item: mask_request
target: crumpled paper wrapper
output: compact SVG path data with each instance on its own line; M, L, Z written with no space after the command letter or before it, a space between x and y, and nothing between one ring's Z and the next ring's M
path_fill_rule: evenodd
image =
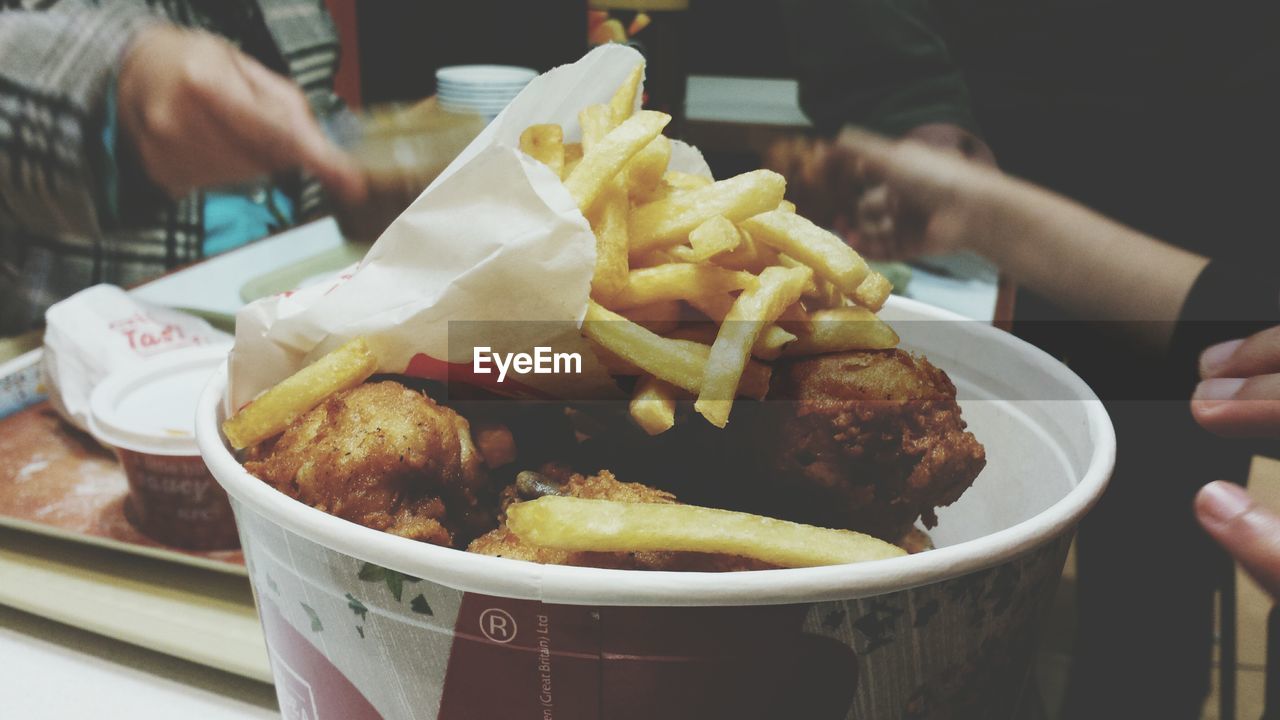
M488 389L553 398L620 397L617 387L577 331L585 313L595 261L595 236L556 174L518 150L520 133L531 124L559 123L569 143L581 138L577 114L586 105L607 102L635 65L644 61L638 52L620 45L599 47L574 64L559 67L535 79L384 232L362 262L333 282L257 301L237 313L236 343L229 366L228 408L237 408L310 362L356 336L366 336L380 360L379 372L412 374L443 380L450 369L467 374L474 346L490 346L494 352L527 352L539 345L582 355L582 374L520 375L519 382ZM671 168L711 176L701 155L689 146L674 142Z
M230 336L214 328L202 319L174 310L138 301L116 285L101 284L83 290L47 309L41 371L51 404L68 422L89 433L90 397L94 388L113 371L135 365L141 360L179 348L230 342Z

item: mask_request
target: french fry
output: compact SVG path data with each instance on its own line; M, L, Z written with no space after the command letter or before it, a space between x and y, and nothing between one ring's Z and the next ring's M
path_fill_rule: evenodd
M583 148L581 143L569 143L564 145L564 165L561 176L562 181L568 177L581 161L583 154Z
M739 396L759 399L767 395L769 378L771 373L770 366L753 360L746 365L739 388ZM670 333L668 338L697 344L699 352L705 347L709 355L709 348L716 338L718 328L710 323L698 323L691 325L683 325ZM777 346L781 347L794 340L796 336L773 324L765 329L753 350L753 355L769 361L778 356L767 357L757 354L757 348L768 343L771 347L776 341ZM772 330L776 330L778 340L766 339Z
M316 407L333 394L360 384L377 370L378 360L363 338L355 338L293 374L265 392L224 422L221 429L233 448L238 450L255 444L282 432L303 415Z
M818 281L823 279L813 276L810 281L806 286L802 294L804 296L813 297L818 295L819 291ZM806 267L808 266L784 254L780 253L778 257L779 264L784 267Z
M588 217L597 239L596 263L591 286L592 296L602 300L608 300L624 290L627 286L629 274L628 241L628 220L629 202L624 188L619 178L614 178L608 184L600 201Z
M683 342L664 338L589 300L582 330L584 336L651 375L694 393L698 390L706 359Z
M758 286L758 279L748 272L729 270L711 265L683 263L673 263L631 271L626 286L611 298L610 305L615 308L628 308L657 302L675 300L692 300L712 295L724 295L730 292Z
M640 268L656 267L660 265L682 263L672 252L672 248L655 250L642 253L633 253L629 255L633 269Z
M523 131L519 141L521 151L545 164L559 177L564 169L564 155L563 132L562 128L556 124L531 125Z
M736 249L742 243L742 234L732 222L722 216L715 216L698 226L689 235L690 246L677 246L671 249L672 254L685 262L698 263L708 261L720 254Z
M613 123L616 127L633 114L639 87L645 71L645 65L641 63L635 66L624 81L615 92L608 104L613 118Z
M632 199L637 205L641 205L650 203L665 199L670 197L678 191L665 180L661 180L658 185L648 192L643 199L638 197Z
M812 329L807 332L801 328L796 329L797 340L783 350L783 356L800 356L856 350L876 350L897 347L899 340L898 334L871 311L865 308L851 306L814 311L811 315Z
M744 270L757 274L767 267L782 264L779 254L767 245L756 241L746 232L739 228L740 236L740 242L739 247L731 251L720 255L715 258L716 264L727 268Z
M671 140L660 134L631 159L626 168L626 182L630 199L637 203L646 203L657 199L664 190L662 177L671 157Z
M784 348L796 339L796 335L776 324L769 324L763 330L752 347L752 355L763 360L775 360ZM727 294L719 293L714 295L690 299L690 304L700 312L717 322L723 322L733 305L734 299ZM710 337L703 340L708 343L714 342L714 331Z
M757 400L763 399L768 393L771 376L771 367L763 363L752 361L745 368L739 388L740 396ZM704 363L710 352L710 345L714 340L715 335L714 328L707 328L711 332L704 334L686 333L684 327L674 333L689 336L664 338L672 343L671 347L679 347L699 358L699 363ZM646 374L644 370L599 344L593 342L592 347L597 358L611 374L622 376L641 376Z
M749 362L744 370L741 382L738 389L740 396L757 400L763 399L767 394L772 371L770 366L753 360ZM701 342L693 340L673 339L673 342L681 344L687 348L689 352L697 354L704 364L706 359L710 355L711 344L714 340L714 333L709 342Z
M860 284L851 297L859 304L877 313L883 306L893 289L891 281L884 275L878 272L872 272Z
M694 229L711 218L720 214L735 223L777 207L785 189L785 181L782 176L768 170L756 170L700 188L689 190L636 208L631 217L631 240L633 253L682 243Z
M805 312L800 303L789 306L779 317L777 322L787 328L798 328L806 332L812 332L813 323L809 315Z
M616 376L636 376L645 375L644 371L619 355L596 343L592 343L591 347L596 357L609 373Z
M610 353L645 372L694 394L698 393L711 348L696 342L661 337L590 300L582 328L582 334ZM755 363L748 366L739 389L746 398L761 399L767 394L770 371L767 366Z
M870 272L868 265L858 254L838 237L796 214L774 210L743 220L741 225L754 240L764 243L810 267L820 276L832 282L844 293L852 295Z
M606 301L625 287L629 270L627 229L630 204L623 178L615 176L607 180L596 205L587 215L597 238L597 251L596 266L592 281L592 297ZM610 105L598 104L586 107L579 114L584 153L589 153L618 125Z
M677 171L670 171L665 174L663 179L672 187L679 190L691 190L706 187L714 183L713 179L698 175Z
M804 303L807 308L811 309L838 308L846 305L846 298L834 284L824 278L819 277L815 279L815 287L813 292L806 291Z
M638 306L621 311L621 315L653 332L660 334L666 334L674 330L679 326L683 312L680 303L675 301L664 301Z
M609 43L625 43L627 39L626 31L619 20L611 18L592 28L589 32L589 45L601 45Z
M657 435L673 427L675 422L675 411L678 389L670 384L647 375L638 379L629 407L630 415L637 424L650 435Z
M634 36L647 27L651 22L651 16L644 12L641 12L636 14L631 23L627 29L628 36Z
M564 185L584 213L591 208L607 184L625 165L636 154L655 138L670 121L670 115L652 111L640 111L629 118L603 138L597 144L584 154L583 158L564 181Z
M808 268L793 268L771 267L761 273L759 287L743 291L734 302L721 327L711 351L694 409L715 426L724 427L727 423L744 367L763 328L777 319L787 307L797 302L812 273Z
M689 505L621 502L570 497L549 496L513 504L507 510L508 527L522 540L533 545L571 551L610 552L695 552L725 554L746 557L781 567L808 567L869 561L905 556L905 551L880 539L852 531L821 528L750 514Z
M763 329L753 344L751 350L751 356L767 361L775 360L782 355L785 349L797 339L796 335L777 324L769 324Z
M579 122L582 132L582 146L585 154L590 152L610 131L616 127L612 111L607 105L601 104L588 106L579 112Z

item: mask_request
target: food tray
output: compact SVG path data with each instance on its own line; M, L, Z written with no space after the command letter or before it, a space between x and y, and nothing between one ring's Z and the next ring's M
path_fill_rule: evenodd
M39 379L39 348L0 365L0 526L8 527L231 574L246 575L241 551L191 551L164 546L137 531L124 516L124 500L128 490L125 475L111 452L84 433L64 422L48 403Z

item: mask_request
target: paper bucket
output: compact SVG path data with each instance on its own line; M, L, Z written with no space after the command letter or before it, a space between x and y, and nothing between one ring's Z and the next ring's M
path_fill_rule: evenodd
M989 465L962 500L939 512L935 551L856 565L721 574L646 572L546 566L472 554L411 541L343 521L288 498L242 470L217 430L224 413L225 370L212 379L198 408L197 437L209 468L231 496L272 662L284 718L594 719L665 718L1009 718L1025 683L1041 622L1052 598L1074 528L1103 491L1114 463L1114 432L1101 404L1084 383L1051 357L1009 335L916 302L894 298L882 314L899 332L907 349L924 353L955 380L970 429L986 446Z

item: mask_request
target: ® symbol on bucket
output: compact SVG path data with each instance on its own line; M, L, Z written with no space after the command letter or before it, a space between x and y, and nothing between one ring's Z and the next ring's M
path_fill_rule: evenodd
M517 627L514 617L504 610L496 608L489 608L482 612L479 618L479 622L482 634L491 641L502 644L511 642L516 637Z

